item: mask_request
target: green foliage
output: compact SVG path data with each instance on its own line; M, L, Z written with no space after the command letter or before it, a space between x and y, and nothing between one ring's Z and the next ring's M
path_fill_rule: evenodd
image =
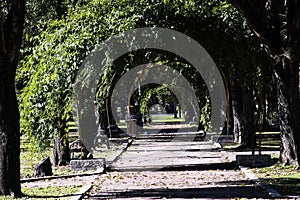
M76 71L85 57L93 48L99 42L113 34L111 30L117 31L113 28L119 23L120 16L113 13L104 17L103 11L107 12L111 10L110 5L102 1L100 6L96 1L92 1L84 5L77 5L75 8L70 10L69 14L63 19L49 21L48 27L37 36L41 42L38 46L34 47L31 54L28 55L21 61L18 69L17 78L24 86L19 97L21 121L21 131L26 134L35 139L39 146L44 144L49 145L49 140L58 135L64 135L66 123L71 117L70 101L72 89L72 83L74 82ZM130 28L132 21L136 20L136 16L132 16L132 19L124 19L122 23L124 28L119 27L120 31Z
M27 27L23 52L24 57L21 61L17 73L17 86L20 91L19 98L21 121L21 131L32 138L40 146L47 145L54 136L65 136L67 121L72 120L71 99L72 87L77 71L83 60L96 45L116 34L135 27L158 26L174 29L189 35L204 45L217 62L239 63L244 55L236 55L237 51L245 47L239 44L248 44L252 35L244 21L232 7L224 1L217 1L213 0L201 1L166 0L158 2L145 0L139 1L122 0L118 1L102 0L64 0L60 6L63 11L57 9L57 4L51 5L47 10L44 6L51 2L43 1L32 1L26 5L39 12L29 14L27 25L34 25L31 29ZM100 113L105 113L105 98L109 96L114 74L119 77L128 70L140 57L133 58L128 55L121 63L115 62L112 67L106 67L98 86L97 97ZM203 90L205 86L200 75L193 71L192 67L187 65L178 65L176 59L169 62L191 81L191 85L195 88L203 112L200 120L206 125L210 111L207 90ZM156 62L167 62L171 58L164 58L159 52L155 57L160 57ZM228 51L228 48L237 50L233 52ZM232 42L238 42L235 47ZM33 21L33 15L37 15ZM33 30L38 27L38 31Z
M162 85L157 85L156 87L144 89L146 90L143 95L141 101L141 110L143 114L148 114L147 111L147 107L149 103L149 99L154 95L158 98L158 101L163 101L163 103L169 103L174 101L174 97L177 98L173 95L170 94L172 94L170 90L166 87Z

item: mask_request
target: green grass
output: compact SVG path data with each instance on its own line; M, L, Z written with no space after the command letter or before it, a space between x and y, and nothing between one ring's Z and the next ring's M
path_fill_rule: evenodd
M34 166L39 163L41 159L46 158L44 157L49 156L52 162L53 157L52 154L52 146L46 148L42 150L32 149L33 148L29 141L25 138L21 138L21 145L20 162L20 166L21 170L20 171L21 175L21 179L23 178L27 178L32 177ZM65 175L70 174L71 171L70 171L68 167L53 167L52 165L52 170L54 175Z
M171 123L176 123L176 122L178 123L185 122L185 119L183 118L174 118L174 115L172 114L162 114L164 115L158 114L153 114L152 116L151 114L152 124L155 123L162 123L166 122ZM125 121L126 120L119 120L121 121L117 123L118 127L123 129L127 128ZM145 129L147 129L146 126Z
M226 143L222 144L222 147L226 150L231 151L241 146L241 144L239 143L234 143L236 142L232 143Z
M35 165L39 163L41 159L46 158L44 157L49 156L52 163L53 158L52 151L52 146L46 148L42 151L35 151L32 149L32 145L26 139L22 138L21 141L20 167L21 168L20 173L21 171L21 179L27 178L31 178L33 173L34 167ZM111 148L109 149L105 149L101 151L94 152L93 157L96 158L104 158L109 161L113 160L120 152L124 147L125 146L113 146L111 143ZM93 173L96 171L72 171L69 166L53 166L52 164L52 169L53 175L59 176L61 175L80 174L89 173Z
M157 115L153 114L152 116L151 114L152 122L156 123L154 122L183 122L185 121L184 118L174 118L174 115L173 114Z
M50 156L51 155L50 148L45 149L43 152L35 150L27 139L23 138L21 140L21 149L20 158L21 174L21 178L26 178L31 177L33 173L34 165L39 163L40 160L48 155Z
M268 151L266 150L275 151L279 151L280 145L280 141L279 137L280 133L278 132L261 132L263 133L256 132L257 145L256 150L259 150L259 144L260 144L259 140L261 137L261 147L262 151ZM251 150L249 149L244 149L240 143L231 143L227 144L223 144L223 148L229 151L234 151L247 150Z
M273 135L271 134L276 135L278 134L279 136L280 132L256 132L257 135L261 134L259 133L266 135Z
M280 163L277 163L269 167L259 168L255 168L251 169L254 174L262 181L269 184L282 195L285 196L300 196L300 172L299 170L295 170L292 166L284 166Z
M56 186L40 187L36 187L32 188L28 187L24 187L22 188L22 192L24 195L24 197L18 199L22 200L23 199L46 199L50 200L61 199L70 199L70 197L78 192L82 186L81 185L78 185L74 186ZM17 199L10 196L2 196L1 195L0 200L4 200Z
M75 194L82 186L81 182L77 184L79 185L73 186L51 186L50 184L46 187L27 187L22 184L22 191L25 197L19 199L70 199L71 195ZM53 157L52 154L52 146L46 148L42 151L39 151L32 149L32 146L28 140L23 136L21 139L21 152L20 159L21 179L27 178L31 178L34 169L34 165L39 163L41 159L47 156L50 156L51 162ZM53 175L65 175L74 174L91 173L95 171L71 171L68 166L60 166L56 167L52 166ZM15 198L8 196L0 196L0 200L13 199ZM46 178L45 182L49 181ZM105 152L106 154L110 155L109 153Z
M50 186L46 187L30 188L22 188L23 193L30 198L31 198L38 199L36 198L45 199L70 199L70 197L80 190L81 186L82 185L77 185L79 186Z
M162 114L164 115L158 114L153 114L152 116L151 114L152 123L159 122L183 122L186 120L183 118L174 118L174 115L172 114ZM124 126L126 125L125 120L120 120L120 122L118 122L118 126Z
M282 195L287 197L290 196L300 196L300 171L295 170L292 166L284 166L280 163L276 163L273 165L268 167L258 168L252 168L251 171L262 181L270 185ZM279 146L280 142L279 137L280 132L262 132L262 142L261 142L263 150L276 150L271 155L273 160L279 160ZM240 144L236 143L231 144L227 144L224 148L229 151L241 150L239 148ZM259 133L255 133L257 134L257 141L258 143Z

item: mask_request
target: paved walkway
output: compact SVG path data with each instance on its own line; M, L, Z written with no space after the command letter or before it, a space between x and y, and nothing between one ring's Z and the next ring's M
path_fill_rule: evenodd
M157 199L166 198L170 199L195 198L218 199L257 198L267 199L269 197L265 191L251 183L245 175L239 170L236 167L227 153L221 152L220 149L209 142L194 141L190 141L188 136L172 137L164 135L153 137L143 135L136 139L124 153L110 166L111 171L106 174L95 177L94 186L86 198L89 199L109 199L113 198L122 199Z

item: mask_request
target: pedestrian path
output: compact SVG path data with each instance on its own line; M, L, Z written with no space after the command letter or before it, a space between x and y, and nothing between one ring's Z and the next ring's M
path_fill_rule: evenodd
M110 166L111 171L103 175L96 177L93 188L88 195L87 199L157 199L166 198L170 199L183 198L229 199L246 198L261 198L265 199L269 198L268 194L262 189L249 181L249 179L239 170L228 156L216 146L210 142L204 141L194 141L175 139L171 137L159 138L152 137L148 138L143 136L136 138L123 154Z
M118 171L132 171L157 170L172 169L190 167L198 168L203 168L209 165L213 165L218 164L222 165L226 164L230 164L230 161L220 152L215 148L213 144L209 142L191 141L187 141L167 139L162 139L158 140L152 139L136 139L126 151L116 162L112 164L111 169Z

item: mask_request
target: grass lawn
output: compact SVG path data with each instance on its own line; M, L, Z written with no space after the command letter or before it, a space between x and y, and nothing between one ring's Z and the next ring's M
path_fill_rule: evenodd
M29 197L32 198L37 199L35 198L48 199L70 199L70 197L80 190L81 186L82 185L77 185L79 186L70 186L66 187L60 186L54 186L35 188L22 188L24 194Z
M81 189L82 185L81 181L72 186L51 186L51 184L41 187L27 187L22 183L22 193L27 196L20 199L69 199L69 198ZM21 139L21 150L20 161L21 175L21 179L28 178L34 178L32 177L34 165L39 163L40 160L49 155L52 163L52 146L46 148L42 151L34 151L28 140L24 136ZM79 174L88 173L92 173L96 171L71 171L69 166L57 166L59 167L52 166L53 175L59 176L60 175ZM103 152L104 156L101 153L97 156L103 157L108 156L112 156L111 154L117 152L112 150L112 152ZM4 197L0 197L0 200L9 199L14 199L11 197L6 196ZM49 180L47 179L44 181L46 182Z
M174 118L174 114L162 114L156 115L158 114L153 114L152 116L151 114L152 121L153 123L157 122L155 123L166 122L183 122L186 120L183 118Z
M263 133L256 132L256 138L258 147L261 142L261 146L260 146L262 151L279 151L280 145L280 133L278 132L261 132ZM246 149L243 147L242 147L240 143L232 143L226 144L227 143L223 144L223 148L229 151L248 151L252 149ZM260 150L258 149L260 148L256 147L256 151Z
M21 175L21 179L23 178L27 178L32 177L34 166L39 163L39 161L47 156L49 156L52 163L53 156L52 155L52 146L45 148L43 151L39 151L32 149L32 145L30 145L29 141L23 137L22 139L21 137L21 152L20 157ZM66 167L56 167L52 166L52 170L54 175L63 175L70 174L71 171Z
M151 115L152 125L154 125L156 123L181 123L185 122L185 119L183 118L174 118L174 114L153 114ZM127 126L126 125L125 120L120 120L117 124L119 128L126 129ZM147 125L143 127L146 129L148 128L148 125Z
M255 168L251 169L252 171L260 180L269 184L282 195L285 196L299 196L300 198L300 172L299 170L295 170L292 166L284 166L280 163L277 163L269 167L259 168Z
M52 163L53 158L52 151L52 146L45 148L42 152L40 151L32 151L31 146L28 141L23 138L22 140L21 138L21 154L20 159L21 175L21 179L28 178L32 177L34 166L39 163L39 161L47 156L49 156ZM108 150L106 145L104 145L103 150L99 151L93 153L93 157L96 158L105 158L107 162L108 161L113 161L116 157L116 156L120 154L122 150L126 147L126 143L122 144L117 144L111 143L110 148ZM54 176L67 175L74 174L93 173L96 171L72 171L69 166L53 166L52 164L52 171Z
M297 196L300 197L300 171L295 169L291 166L283 166L280 162L275 162L272 166L260 168L252 168L251 171L262 181L270 185L282 195L285 197L293 197ZM273 160L279 160L279 146L280 148L279 132L262 132L262 134L257 133L257 140L261 137L261 147L262 151L275 151L271 155ZM228 145L224 145L224 148L229 151L245 151L245 149L239 147L241 144L232 144ZM247 148L246 151L250 151Z
M81 185L73 186L57 186L37 187L26 187L22 185L22 192L26 196L20 199L70 199L70 196L78 191L81 187ZM43 151L34 151L28 140L24 137L22 137L21 140L20 169L21 167L21 179L28 178L32 177L34 165L39 163L40 160L49 155L52 162L52 147L45 148ZM63 175L70 174L72 171L67 167L56 167L52 166L52 170L54 175ZM11 197L6 197L0 197L0 200L5 199L14 199Z
M79 186L58 186L38 187L31 188L23 187L22 190L24 197L18 199L20 199L45 199L49 200L64 199L66 200L71 198L72 195L77 194L81 187L81 185L77 185ZM10 196L0 196L0 200L5 200L16 199Z
M22 183L22 191L26 196L20 199L71 199L69 198L81 189L82 183L78 181L78 185L76 182L73 186L60 185L62 186L51 186L51 184L44 186L40 187L40 185L37 187L27 187ZM32 146L26 137L21 137L21 150L20 161L21 175L21 179L29 178L33 178L32 176L35 164L39 164L40 160L48 156L50 157L51 163L53 158L52 153L52 146L46 148L41 151L39 151L32 149ZM106 149L100 152L95 153L92 155L96 158L106 158L107 161L111 161L125 148L126 144L117 144L115 145L111 144L111 147L108 151L106 147ZM54 176L76 174L95 173L95 171L74 171L70 170L69 166L52 166L52 171ZM11 197L6 197L0 197L0 200L5 199L14 199ZM46 179L44 182L48 182L50 180ZM62 180L58 178L57 181Z

